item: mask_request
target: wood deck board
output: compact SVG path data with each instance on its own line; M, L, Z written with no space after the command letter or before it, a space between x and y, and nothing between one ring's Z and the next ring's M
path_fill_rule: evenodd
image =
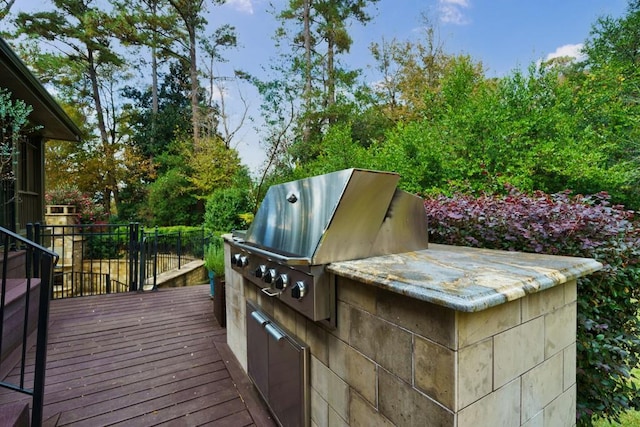
M275 425L264 404L256 398L256 392L246 388L248 380L226 346L226 330L218 325L213 314L213 304L209 297L209 286L205 285L140 294L133 293L54 300L51 305L45 403L45 426L103 426L110 425L149 426L154 425L177 426L213 425L238 427ZM30 399L26 396L0 388L0 404ZM27 379L33 376L33 356L30 352ZM16 378L16 372L11 372L8 379Z

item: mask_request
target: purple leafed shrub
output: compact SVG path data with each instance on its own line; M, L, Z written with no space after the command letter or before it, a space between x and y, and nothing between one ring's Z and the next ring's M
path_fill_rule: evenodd
M590 196L572 196L567 192L550 195L540 192L528 195L511 188L507 195L495 196L486 195L478 197L464 195L434 197L424 201L429 220L431 242L497 249L594 258L604 264L604 269L578 280L577 384L578 388L577 416L579 425L590 425L593 416L615 419L627 408L640 408L639 392L631 380L632 369L639 365L640 351L638 300L640 296L640 224L634 212L624 210L623 206L610 206L608 194L602 193Z

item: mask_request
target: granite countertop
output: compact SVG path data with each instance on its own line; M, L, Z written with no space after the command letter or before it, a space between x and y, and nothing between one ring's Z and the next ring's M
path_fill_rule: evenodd
M602 268L602 264L592 259L561 256L556 256L430 244L428 250L381 256L358 260L330 263L326 269L337 275L382 288L390 291L464 312L477 312L546 289L589 274Z

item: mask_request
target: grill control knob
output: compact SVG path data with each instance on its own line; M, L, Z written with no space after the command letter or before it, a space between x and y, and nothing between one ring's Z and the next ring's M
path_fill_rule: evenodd
M273 283L276 278L277 274L277 271L274 269L268 269L265 273L263 277L263 281L266 283L270 284Z
M263 278L265 275L267 271L267 269L266 265L259 265L255 271L255 274L256 278Z
M275 283L275 288L281 290L282 290L286 289L289 284L289 279L287 275L288 274L280 274L276 280Z
M240 267L246 267L248 264L248 257L239 253L231 255L231 264Z
M291 294L292 298L300 300L301 299L306 295L307 291L307 286L304 281L298 281L292 288L291 290Z

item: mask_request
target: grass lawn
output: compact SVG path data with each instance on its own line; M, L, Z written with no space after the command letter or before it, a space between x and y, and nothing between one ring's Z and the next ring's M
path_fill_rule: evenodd
M620 423L611 423L604 421L600 420L595 423L595 427L640 427L640 412L636 411L629 411L622 415ZM640 378L640 368L636 368L634 372L637 378ZM640 387L640 379L636 379L635 381Z

